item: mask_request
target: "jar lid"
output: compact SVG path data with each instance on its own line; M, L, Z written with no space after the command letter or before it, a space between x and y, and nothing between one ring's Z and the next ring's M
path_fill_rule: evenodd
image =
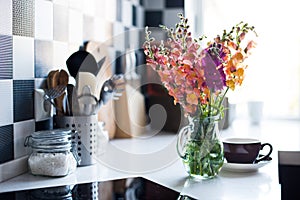
M63 128L65 129L61 129L47 130L34 132L30 135L34 138L38 138L41 139L46 138L44 139L49 138L58 138L69 137L72 133L73 132L69 129L67 129Z
M61 151L69 149L72 147L72 143L71 139L72 135L73 132L69 129L55 129L53 130L49 130L33 132L30 136L26 137L25 144L23 145L28 146L30 146L35 149L43 150L52 149L57 151Z

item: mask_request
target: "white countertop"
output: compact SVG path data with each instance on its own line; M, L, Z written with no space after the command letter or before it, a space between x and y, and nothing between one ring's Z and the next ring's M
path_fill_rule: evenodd
M268 164L260 169L256 172L242 173L229 172L222 170L218 176L214 179L196 182L189 179L176 153L175 144L176 138L176 134L160 134L149 137L129 139L121 139L110 141L106 153L101 156L97 159L97 164L90 166L77 168L76 172L65 177L59 178L51 178L35 176L28 173L16 177L4 182L0 183L0 193L5 192L63 185L75 184L99 181L111 180L129 177L143 177L197 199L215 200L254 199L280 199L280 186L278 180L278 161L277 154L278 150L300 150L300 123L295 121L265 121L259 126L250 126L247 121L236 121L230 128L220 133L222 138L233 136L258 138L263 142L268 142L272 144L274 149L272 156L273 160Z

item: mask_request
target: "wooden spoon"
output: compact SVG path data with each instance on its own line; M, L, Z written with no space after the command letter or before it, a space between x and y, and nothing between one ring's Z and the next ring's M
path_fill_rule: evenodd
M54 100L57 107L57 113L55 113L59 116L61 116L65 115L64 106L63 106L64 104L65 92L60 96L58 97ZM63 69L59 72L58 81L58 85L62 85L66 87L67 87L69 81L69 77L68 73L64 70Z
M58 84L58 82L59 70L52 70L54 71L50 71L48 74L47 81L47 85L48 89L55 88Z

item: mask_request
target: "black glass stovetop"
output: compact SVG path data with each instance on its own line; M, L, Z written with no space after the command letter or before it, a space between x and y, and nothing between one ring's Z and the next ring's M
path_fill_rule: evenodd
M141 177L135 178L121 179L117 180L100 182L93 182L75 185L70 185L54 187L43 188L13 192L0 193L0 200L174 200L183 200L194 199L187 196L182 195L178 192L156 183Z

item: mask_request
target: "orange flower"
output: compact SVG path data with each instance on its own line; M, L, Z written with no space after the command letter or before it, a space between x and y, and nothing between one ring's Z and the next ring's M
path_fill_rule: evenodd
M235 88L235 84L233 80L228 80L227 79L226 84L231 90L234 90Z
M187 94L186 99L187 103L193 105L197 105L198 103L198 97L193 93L189 93L191 94Z

